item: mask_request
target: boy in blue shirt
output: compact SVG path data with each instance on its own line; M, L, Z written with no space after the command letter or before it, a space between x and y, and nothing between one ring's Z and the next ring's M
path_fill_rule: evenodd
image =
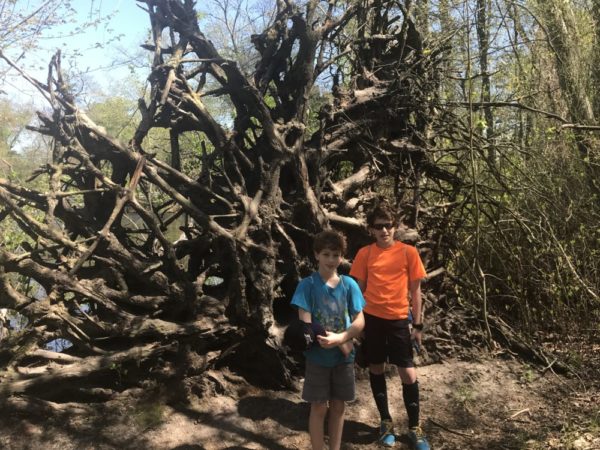
M324 446L324 421L328 412L329 449L340 450L344 418L345 402L353 400L355 396L354 353L350 341L359 335L365 325L362 311L365 301L358 285L351 277L337 275L337 270L346 249L345 237L334 231L328 230L315 235L313 247L319 270L299 282L291 303L298 307L299 319L308 324L312 323L324 328L326 334L317 336L318 345L314 345L305 352L306 362L306 370L302 398L311 404L309 423L309 434L313 450L321 450Z

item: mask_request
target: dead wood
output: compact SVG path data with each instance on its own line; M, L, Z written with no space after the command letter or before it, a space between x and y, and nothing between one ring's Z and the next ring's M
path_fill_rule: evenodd
M35 188L0 179L1 218L15 222L25 236L18 249L0 249L0 305L27 317L27 326L13 331L0 355L3 392L33 394L46 399L109 398L112 392L140 386L150 379L176 383L226 365L258 383L279 387L289 386L293 363L281 346L281 330L293 313L288 305L296 283L312 269L311 235L329 226L345 232L350 243L349 258L369 240L363 214L381 197L393 197L410 228L402 234L425 252L440 240L433 225L427 231L422 220L443 220L442 209L421 205L420 180L423 175L444 182L458 182L430 161L431 125L444 50L430 42L431 53L423 54L420 35L409 15L400 13L395 2L346 2L334 8L331 2L278 2L273 21L264 32L252 37L258 60L250 77L216 48L200 27L191 0L144 0L152 29L152 41L143 45L153 56L148 78L150 95L137 102L142 116L130 143L119 142L81 111L62 75L60 52L51 59L47 84L28 78L51 104L51 113L40 113L36 131L52 138L52 162L37 169L31 177L38 183ZM160 157L147 147L150 130L167 129L168 143ZM429 257L432 287L440 285L444 263ZM223 120L209 102L218 97L231 107L231 117ZM320 76L330 80L331 94L313 94ZM190 136L198 144L185 150L193 155L186 161L183 143ZM36 287L34 293L18 284L23 278ZM54 352L57 340L66 341L67 348ZM387 20L395 10L397 20Z

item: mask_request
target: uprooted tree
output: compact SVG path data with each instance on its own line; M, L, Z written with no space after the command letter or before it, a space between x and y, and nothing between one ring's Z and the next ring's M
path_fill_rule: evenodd
M444 48L430 45L425 53L421 36L403 2L381 0L292 2L279 0L270 27L252 38L258 59L250 78L234 62L223 57L199 28L192 0L137 0L148 10L154 41L144 46L152 51L149 98L139 100L141 119L132 142L118 142L81 111L61 70L60 53L51 60L47 83L30 79L53 108L50 114L40 113L37 131L53 138L52 161L31 175L41 189L25 188L5 179L0 180L0 220L16 223L25 236L17 249L0 248L0 306L19 313L28 323L3 341L0 362L3 372L0 390L5 394L27 394L55 400L101 399L146 380L175 381L188 392L202 393L205 370L226 365L273 387L289 383L289 362L280 341L280 327L289 317L289 300L297 281L311 269L311 235L326 226L341 230L349 237L351 255L368 240L363 214L380 195L391 194L409 226L417 227L420 178L439 179L449 187L456 181L432 162L426 153ZM145 149L145 139L154 127L168 130L170 146L164 159ZM214 116L205 102L210 97L223 97L231 109L231 119ZM195 153L187 161L180 144L187 134L195 137ZM69 343L63 352L47 345L58 340ZM176 224L181 234L175 239L166 232Z

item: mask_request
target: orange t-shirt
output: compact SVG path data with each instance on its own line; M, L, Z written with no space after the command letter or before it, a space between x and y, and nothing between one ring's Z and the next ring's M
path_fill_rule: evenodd
M416 247L396 241L391 247L384 249L374 244L361 248L354 259L351 269L350 275L361 281L366 283L366 288L363 293L366 300L365 312L371 315L386 319L404 319L408 317L409 305L408 293L410 280L418 280L426 277L426 272Z

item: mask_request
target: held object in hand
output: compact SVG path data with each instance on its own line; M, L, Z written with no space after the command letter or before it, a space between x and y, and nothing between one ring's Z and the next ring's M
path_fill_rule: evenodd
M413 339L412 342L413 347L417 355L421 354L420 353L420 346L417 340Z
M313 346L318 345L317 336L321 335L325 337L326 331L319 323L308 323L298 319L291 322L284 334L284 344L286 345L295 351L305 351L309 349Z

